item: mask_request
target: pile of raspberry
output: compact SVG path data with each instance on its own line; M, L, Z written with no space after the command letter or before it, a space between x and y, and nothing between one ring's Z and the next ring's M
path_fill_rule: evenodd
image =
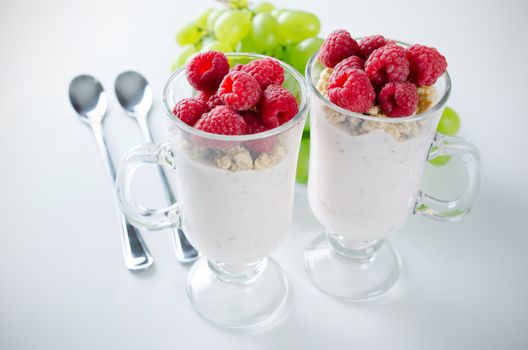
M277 127L287 122L297 114L298 110L297 101L293 94L282 86L284 79L284 70L278 61L271 58L258 59L246 64L230 68L227 57L223 53L214 51L209 51L196 55L186 67L187 81L198 91L194 97L181 99L173 108L173 114L187 124L203 131L215 134L230 135L242 135L260 133ZM262 151L269 146L265 141L253 144Z
M400 117L409 116L416 112L418 104L418 96L417 87L433 85L445 71L447 67L446 59L436 49L418 44L405 48L390 40L385 39L382 35L377 35L366 37L356 42L346 30L340 29L333 32L324 40L318 58L320 62L329 68L333 68L328 84L327 95L330 101L343 108L358 113L366 113L375 105L379 106L384 115L391 117Z

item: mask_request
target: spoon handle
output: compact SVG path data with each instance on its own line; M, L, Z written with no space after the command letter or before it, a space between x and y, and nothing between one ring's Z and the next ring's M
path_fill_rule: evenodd
M195 260L199 257L199 253L191 244L186 237L183 231L179 228L172 228L173 238L176 258L179 262L184 264L189 263ZM158 166L161 181L164 194L169 204L175 203L176 199L172 191L165 172L162 167ZM139 125L145 142L149 143L153 143L152 135L151 135L146 116L138 116L137 119Z
M121 237L123 251L125 264L128 269L133 271L145 269L151 266L153 262L151 255L142 238L139 230L129 223L118 207ZM94 134L102 157L104 161L107 172L111 180L113 189L114 189L116 174L114 166L109 154L108 149L103 130L102 123L90 123ZM114 194L113 196L117 207L117 198L114 190Z

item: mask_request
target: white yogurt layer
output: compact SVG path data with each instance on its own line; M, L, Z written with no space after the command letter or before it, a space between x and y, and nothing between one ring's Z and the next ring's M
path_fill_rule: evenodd
M176 169L179 201L182 214L182 224L190 242L203 254L214 261L232 264L244 264L254 262L270 255L284 240L290 224L293 204L295 165L294 155L290 152L277 164L265 169L232 171L219 168L210 162L192 159L186 156L184 152L176 152L177 158Z
M364 240L378 239L402 226L412 212L415 204L431 140L430 128L421 126L412 125L416 131L413 137L399 139L382 128L372 130L366 133L353 135L348 128L329 120L330 109L320 104L312 109L310 170L309 183L309 200L312 210L319 221L332 232L342 236L344 243L353 246Z

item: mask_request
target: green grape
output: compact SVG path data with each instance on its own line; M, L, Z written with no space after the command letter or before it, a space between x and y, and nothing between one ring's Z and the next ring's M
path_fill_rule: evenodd
M446 107L442 114L441 118L437 127L437 131L445 135L452 136L456 135L459 131L461 122L459 116L456 111L449 107ZM435 158L429 161L432 165L438 166L442 166L446 164L450 161L450 156L443 155Z
M283 56L283 60L289 64L290 64L290 57L292 53L294 48L295 48L296 44L289 44L284 46Z
M229 10L224 8L222 9L215 9L209 14L207 18L207 22L206 26L209 33L213 33L214 31L214 26L216 22L216 21L223 13L228 11Z
M282 14L286 12L290 12L290 10L286 9L275 9L271 11L271 15L277 19L278 19L278 17Z
M228 43L223 41L213 40L202 46L201 52L210 51L212 50L226 53L227 52L233 52L233 50L232 46Z
M268 2L260 2L254 7L253 11L258 14L259 13L270 13L275 9L274 5Z
M214 37L210 36L206 36L202 38L201 42L200 42L202 46L205 45L209 44L208 43L214 42L217 40Z
M309 166L310 142L309 138L303 139L301 141L298 160L297 166L296 181L302 184L306 184L308 180Z
M285 47L281 45L279 45L274 48L274 49L270 51L268 55L276 58L280 60L284 60L285 51Z
M214 25L214 34L217 39L221 41L232 43L236 43L243 39L249 32L251 28L251 22L245 13L240 10L229 10L219 16Z
M231 8L240 9L244 9L248 7L248 1L246 0L228 0L228 6Z
M324 40L318 37L316 37L306 39L299 43L294 46L289 53L289 63L300 72L304 74L307 62L311 57L321 46Z
M177 55L170 68L171 72L175 71L178 68L184 65L190 57L192 57L197 51L196 47L192 44L188 44L188 45L183 46L180 51Z
M449 162L451 157L446 155L441 155L443 156L439 156L429 161L430 164L437 166L442 166L448 163Z
M179 45L183 46L189 44L193 44L199 41L203 34L203 33L197 25L193 23L188 23L179 30L176 34L176 40Z
M253 41L253 39L251 35L247 35L244 39L237 43L235 50L237 52L255 53L259 53L261 52L255 45Z
M278 17L279 29L281 35L283 45L284 44L298 43L306 39L318 35L320 28L320 23L318 18L314 14L303 11L289 11L281 13Z
M241 9L240 11L247 17L250 22L251 22L254 13L250 10L246 8L247 9Z
M207 30L207 20L209 16L214 10L213 8L209 8L201 13L196 19L194 23L195 23L197 27L204 31Z
M452 136L456 135L460 128L460 119L456 111L449 107L446 107L442 114L441 118L437 127L437 131L445 135Z
M269 14L265 13L261 13L256 15L253 19L251 25L253 41L258 48L265 51L274 49L279 43L278 23L274 17Z

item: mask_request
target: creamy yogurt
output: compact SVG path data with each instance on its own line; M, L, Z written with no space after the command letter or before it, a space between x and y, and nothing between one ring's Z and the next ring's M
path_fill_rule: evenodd
M344 244L351 246L359 245L361 241L378 239L402 226L413 211L419 189L431 138L431 126L418 123L404 126L414 130L412 136L397 138L392 129L374 128L370 131L352 132L346 126L348 122L362 123L361 119L348 116L336 115L346 121L335 122L336 112L319 102L312 110L310 170L309 185L309 200L312 210L319 221L332 232L341 236Z
M294 190L295 160L296 153L289 152L276 164L267 168L232 171L220 168L209 161L193 159L184 152L176 152L177 156L176 170L179 202L182 214L182 224L189 240L198 250L213 261L231 264L243 264L252 263L270 255L282 242L286 236L291 220Z

